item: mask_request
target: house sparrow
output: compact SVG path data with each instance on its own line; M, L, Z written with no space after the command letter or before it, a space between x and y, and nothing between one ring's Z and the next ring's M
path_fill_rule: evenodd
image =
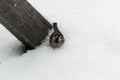
M50 42L50 46L54 48L58 48L62 46L63 45L65 40L63 35L59 30L57 26L57 23L53 23L54 32L51 34L49 42Z

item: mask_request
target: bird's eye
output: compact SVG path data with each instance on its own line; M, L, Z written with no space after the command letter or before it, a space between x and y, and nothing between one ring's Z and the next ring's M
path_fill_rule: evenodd
M59 37L55 35L53 38L53 40L55 40Z
M55 38L57 37L53 37L53 40L57 39Z
M60 42L63 38L61 35L59 38L59 40Z
M55 36L55 38L58 38L58 36Z
M61 39L64 37L60 36L60 40Z

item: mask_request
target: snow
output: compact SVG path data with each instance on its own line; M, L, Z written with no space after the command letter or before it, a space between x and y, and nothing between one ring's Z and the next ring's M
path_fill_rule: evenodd
M19 41L9 32L1 25L0 26L0 62L1 60L0 69L0 79L3 80L120 80L120 26L120 0L49 0L51 1L45 0L28 0L48 21L52 23L54 22L58 22L59 26L60 31L61 30L65 37L65 43L61 48L57 49L52 49L49 45L49 35L47 38L43 43L43 44L39 46L34 50L30 50L23 54L23 50L24 48L21 42Z

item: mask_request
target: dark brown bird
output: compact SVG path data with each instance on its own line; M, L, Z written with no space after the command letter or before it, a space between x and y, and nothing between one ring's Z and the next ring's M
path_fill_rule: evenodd
M65 40L63 35L59 30L57 26L57 23L53 23L54 32L51 34L49 42L50 42L51 47L56 48L57 48L61 47L64 43Z

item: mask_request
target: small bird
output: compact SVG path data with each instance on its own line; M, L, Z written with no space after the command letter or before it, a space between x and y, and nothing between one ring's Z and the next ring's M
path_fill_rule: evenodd
M50 42L50 46L54 48L58 48L62 46L64 44L65 40L63 35L59 30L57 26L57 25L56 21L55 23L53 23L54 32L51 34L49 42Z

